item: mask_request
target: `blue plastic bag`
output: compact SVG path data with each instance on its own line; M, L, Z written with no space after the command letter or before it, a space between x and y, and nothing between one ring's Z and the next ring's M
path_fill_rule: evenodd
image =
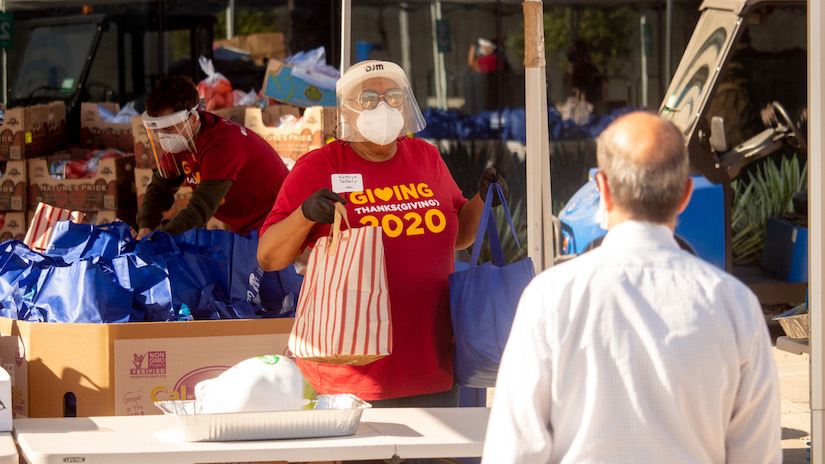
M23 298L23 305L33 315L39 313L45 322L99 323L110 323L129 322L131 315L131 292L121 286L94 260L79 260L69 264L51 266L42 270L38 276L36 287ZM28 321L33 317L26 317Z
M45 319L39 314L30 315L30 305L24 303L24 295L31 295L36 286L40 271L63 260L46 256L31 250L20 240L9 240L0 244L0 307L0 315L8 318L26 320L31 317L38 321Z
M535 275L532 259L528 257L511 264L505 264L497 228L491 212L493 194L497 193L501 199L501 206L504 210L512 232L520 251L514 226L500 186L494 182L489 188L474 244L469 267L465 270L456 271L449 276L451 313L455 340L454 370L456 383L464 387L485 388L494 386L502 352L506 344L521 293ZM493 261L477 265L486 230L490 244Z
M193 229L175 237L176 242L184 254L196 254L209 256L214 259L225 260L225 267L222 267L223 273L214 275L215 279L215 294L223 295L223 302L235 308L230 313L247 314L252 313L254 318L254 310L250 302L251 276L259 269L257 261L257 233L242 235L224 230Z
M112 264L113 272L120 286L131 291L133 312L132 322L158 322L175 320L176 313L173 307L171 286L168 276L168 272L163 262L148 262L135 253L121 255L113 259Z
M102 258L104 262L109 263L116 257L127 244L134 241L131 234L131 227L123 222L117 222L101 225L81 224L68 221L60 221L54 226L50 242L45 253L52 256L62 256L65 262L70 263L82 259Z
M263 317L295 317L298 298L304 277L295 270L294 265L291 264L284 269L277 271L264 272L259 266L250 278L249 301L254 305L259 305L258 314Z

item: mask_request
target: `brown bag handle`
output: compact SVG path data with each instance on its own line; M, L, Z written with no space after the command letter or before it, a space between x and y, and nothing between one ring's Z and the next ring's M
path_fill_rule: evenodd
M328 256L333 256L336 252L341 233L341 222L342 218L346 223L347 229L351 229L351 226L348 220L346 209L343 204L339 202L334 202L335 208L334 220L331 232L331 242L327 252Z

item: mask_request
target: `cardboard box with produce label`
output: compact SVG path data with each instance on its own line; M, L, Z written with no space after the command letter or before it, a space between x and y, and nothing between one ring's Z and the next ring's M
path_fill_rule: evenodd
M116 103L96 103L82 102L81 107L80 142L83 148L90 149L114 149L131 153L134 146L131 122L125 123L116 123L106 122L101 119L98 106L102 107L114 115L120 111L120 106Z
M334 136L335 123L337 118L336 108L331 108L316 106L305 109L302 116L298 114L298 108L281 105L267 107L262 110L258 108L247 108L244 125L258 134L270 143L283 159L289 169L297 159L310 151L321 147ZM286 115L300 117L298 124L290 127L273 127L281 122Z
M61 113L57 110L62 105L48 104L30 106L6 109L0 130L0 161L15 160L21 160L33 157L49 155L59 140L58 136L50 138L51 130L56 134L63 133L63 139L65 143L65 112Z
M25 211L27 204L27 169L25 160L0 162L0 211Z
M0 214L0 243L11 239L24 240L30 221L28 220L26 212L22 211L11 212L7 211L2 211Z
M153 153L151 149L149 139L140 116L134 116L131 121L133 144L133 150L135 158L135 168L156 169L156 161Z
M293 319L289 318L172 322L100 324L25 322L0 317L0 364L12 374L12 407L15 417L61 417L74 413L77 417L162 414L154 405L154 401L194 399L194 387L199 381L214 377L243 360L261 355L285 353Z
M74 211L86 211L135 209L134 174L134 156L124 156L122 157L101 159L98 163L97 170L93 177L80 179L56 179L50 176L48 159L28 159L28 203L32 209L40 202Z

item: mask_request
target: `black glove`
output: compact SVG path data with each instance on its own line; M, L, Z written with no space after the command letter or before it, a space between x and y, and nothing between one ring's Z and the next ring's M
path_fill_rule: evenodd
M301 206L303 215L310 220L320 224L332 224L334 221L334 213L335 211L334 202L339 202L343 204L347 203L344 198L328 189L319 189L304 201Z
M508 187L504 178L497 174L496 169L488 166L482 174L479 183L479 195L482 201L485 201L491 183L495 182L499 184L506 200L508 193ZM501 201L498 194L493 194L492 207L501 205Z

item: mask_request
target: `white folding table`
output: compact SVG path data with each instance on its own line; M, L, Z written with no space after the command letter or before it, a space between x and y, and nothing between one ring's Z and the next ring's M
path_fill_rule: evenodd
M0 464L18 464L19 461L17 449L11 432L0 432Z
M156 415L146 416L111 416L107 417L14 419L14 434L21 456L30 464L81 462L89 464L106 463L146 463L159 464L276 461L301 462L349 460L429 458L480 457L490 409L480 408L378 408L365 410L355 434L350 436L300 439L217 442L184 442L173 417Z

